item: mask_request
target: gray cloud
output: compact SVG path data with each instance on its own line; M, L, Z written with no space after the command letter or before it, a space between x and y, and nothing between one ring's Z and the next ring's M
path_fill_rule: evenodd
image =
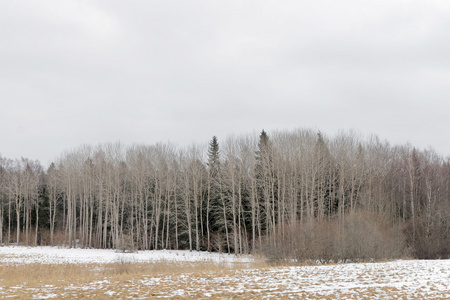
M393 144L410 142L420 148L432 146L445 155L450 154L450 144L443 134L449 126L450 66L450 5L441 1L243 1L91 1L56 0L35 2L21 1L5 1L0 4L0 154L10 157L27 156L48 163L65 149L85 143L93 144L119 140L125 143L152 143L170 141L184 145L194 142L207 142L214 134L223 139L229 134L265 129L293 129L299 127L312 127L331 134L341 129L354 129L365 134L375 133Z

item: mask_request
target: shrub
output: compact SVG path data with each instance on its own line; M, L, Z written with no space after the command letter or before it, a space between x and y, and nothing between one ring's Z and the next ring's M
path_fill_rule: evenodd
M267 238L261 250L271 262L288 261L304 262L311 261L323 263L334 262L363 261L398 258L405 255L405 244L401 228L392 227L379 215L363 211L348 213L343 219L337 219L306 224L298 223L277 228L275 235Z

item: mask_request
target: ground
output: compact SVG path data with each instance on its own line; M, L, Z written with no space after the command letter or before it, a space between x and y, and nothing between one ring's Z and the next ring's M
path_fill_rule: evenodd
M285 266L271 266L260 259L248 255L242 256L192 251L140 251L136 253L117 253L112 250L78 249L60 249L53 247L32 247L0 247L0 298L32 298L37 299L60 298L87 298L106 299L110 298L133 299L154 299L158 298L193 299L209 298L228 299L232 298L247 299L263 298L272 299L450 299L450 260L402 260L372 263L356 263L321 265Z

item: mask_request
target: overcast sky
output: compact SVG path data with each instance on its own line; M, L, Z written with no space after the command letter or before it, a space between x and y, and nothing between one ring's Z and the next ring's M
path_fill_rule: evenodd
M23 1L0 1L0 154L5 157L39 159L45 166L65 150L86 144L121 141L125 144L171 142L183 146L193 142L206 143L215 135L224 140L228 135L279 129L311 128L320 130L331 136L338 131L352 129L364 135L375 134L392 145L409 143L421 149L431 147L445 157L450 153L450 1L355 0L273 1L252 0L194 1L122 1L60 0Z

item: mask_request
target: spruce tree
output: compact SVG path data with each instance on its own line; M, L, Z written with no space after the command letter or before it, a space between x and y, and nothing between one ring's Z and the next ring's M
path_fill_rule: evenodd
M211 177L215 178L218 175L220 167L219 154L219 147L218 140L216 136L214 136L209 144L208 153L208 162L207 164L209 168L209 174L210 172Z
M269 138L266 132L263 129L259 137L258 149L256 152L256 170L255 170L257 189L257 203L258 235L261 236L261 231L264 230L267 236L269 234L273 225L271 221L271 214L273 202L271 184L271 167L270 144Z
M213 136L208 149L208 175L209 173L208 188L207 215L208 249L210 252L212 247L213 247L220 251L226 242L228 252L230 251L229 242L227 218L227 209L224 197L222 191L222 185L221 170L219 145L217 137Z

